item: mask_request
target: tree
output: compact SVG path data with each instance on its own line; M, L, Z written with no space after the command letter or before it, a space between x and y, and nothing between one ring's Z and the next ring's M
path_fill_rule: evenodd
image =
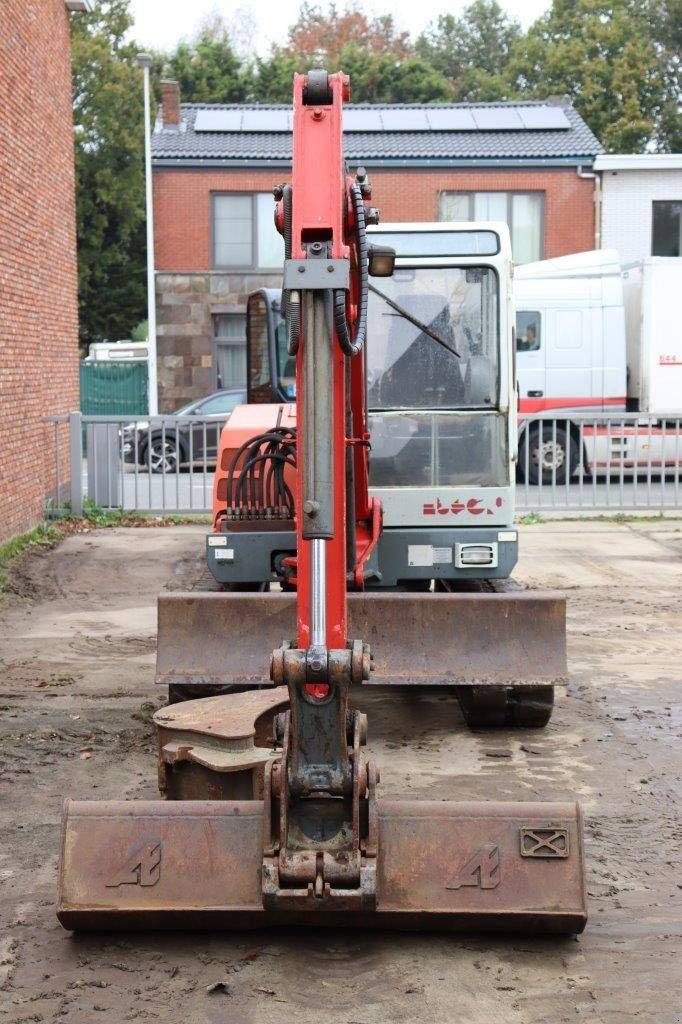
M304 72L315 66L324 66L330 71L341 69L351 76L352 101L358 103L438 102L451 98L451 89L445 77L427 62L413 53L408 34L398 31L390 15L369 19L356 5L340 13L333 1L327 9L303 3L297 22L290 28L286 45L272 49L269 57L255 61L251 93L253 99L264 102L290 102L292 76L295 71Z
M244 73L241 60L232 44L229 27L220 15L214 15L207 18L191 42L181 42L168 57L164 69L164 75L179 81L182 99L193 102L242 102L246 99L249 87L249 76Z
M451 89L446 79L436 70L420 58L412 56L400 61L387 54L373 54L354 45L348 45L340 52L339 65L351 77L351 100L357 103L414 103L443 102L451 98Z
M92 13L80 15L72 24L72 43L79 282L80 334L83 344L93 341L126 337L145 314L145 218L143 162L143 116L141 74L134 62L135 46L124 41L132 22L126 0L96 0Z
M307 70L314 65L313 61L306 62L295 56L277 48L273 48L269 56L264 58L256 57L251 69L251 75L249 99L255 102L264 103L291 103L292 95L292 83L294 72Z
M301 6L297 22L290 26L288 40L283 49L287 54L324 63L331 70L339 64L343 50L350 45L373 54L390 54L399 61L411 55L412 49L408 33L398 31L390 14L369 18L356 4L340 12L332 1L326 9L304 1Z
M514 45L507 73L512 88L533 97L544 98L551 93L567 94L590 127L609 151L640 152L655 134L666 89L664 68L652 36L649 5L641 0L554 0L550 11L533 24L525 37Z
M454 100L485 101L503 99L509 90L509 84L504 77L513 46L521 37L520 25L504 12L496 0L475 0L457 17L450 14L440 15L435 25L426 30L418 39L416 45L416 53L452 83Z
M654 142L659 150L669 152L682 152L682 0L652 0L650 21L654 43L661 65L664 84L664 89L657 118Z

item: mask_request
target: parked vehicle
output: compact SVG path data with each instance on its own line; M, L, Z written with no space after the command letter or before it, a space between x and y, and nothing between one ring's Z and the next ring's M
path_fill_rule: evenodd
M679 331L679 297L682 292L682 260L656 257L623 269L616 250L597 250L525 265L515 269L516 346L519 393L519 474L533 483L566 483L582 463L588 473L606 473L678 466L679 420L670 421L670 414L682 416L682 338ZM627 411L650 415L667 414L666 420L639 428L625 424L620 434L608 436L600 424L571 419L571 413ZM548 420L540 425L537 414L547 414Z
M173 473L190 465L211 468L215 466L220 431L233 409L247 400L245 388L233 387L220 390L186 405L171 414L133 422L124 427L122 433L122 451L124 461L144 467L153 473ZM196 417L196 424L185 420L178 422L177 417Z
M106 362L147 361L149 353L148 343L144 341L121 340L114 342L98 342L90 344L88 351L88 355L84 361L90 363Z

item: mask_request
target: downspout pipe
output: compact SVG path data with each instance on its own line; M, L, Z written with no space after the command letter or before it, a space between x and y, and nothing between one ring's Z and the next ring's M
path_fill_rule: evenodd
M576 172L577 176L583 180L594 180L594 203L595 217L594 240L594 248L598 250L601 246L601 207L602 203L601 184L601 177L600 173L593 170L589 171L584 170L582 165L578 165Z

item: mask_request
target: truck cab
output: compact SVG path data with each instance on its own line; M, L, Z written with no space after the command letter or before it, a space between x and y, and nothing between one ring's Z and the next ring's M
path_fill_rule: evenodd
M516 431L510 241L507 225L496 223L396 223L370 229L371 242L392 247L397 254L394 275L370 284L365 365L371 440L370 488L383 507L383 531L366 579L367 586L422 586L433 580L508 577L517 561L517 533L513 526ZM264 289L250 296L247 313L248 407L235 410L223 432L221 446L230 451L258 425L290 424L295 387L293 360L287 353L280 293ZM232 541L222 542L226 526L220 515L220 464L214 489L214 537L209 539L209 564L218 580L245 582ZM275 539L260 561L261 574L276 564ZM215 553L222 546L233 552L233 562Z

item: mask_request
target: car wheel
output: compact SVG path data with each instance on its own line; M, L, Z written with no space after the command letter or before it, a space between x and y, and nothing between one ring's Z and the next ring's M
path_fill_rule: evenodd
M175 473L184 460L184 452L181 445L177 443L175 438L161 435L152 436L150 444L143 452L143 464L150 469L152 473Z
M545 486L554 482L562 485L571 478L578 465L579 459L578 446L574 437L563 427L556 426L556 431L551 424L543 424L542 428L533 427L522 443L520 457L520 472L522 477L525 472L526 462L525 444L529 445L528 458L528 479L531 484L536 485L541 482Z

